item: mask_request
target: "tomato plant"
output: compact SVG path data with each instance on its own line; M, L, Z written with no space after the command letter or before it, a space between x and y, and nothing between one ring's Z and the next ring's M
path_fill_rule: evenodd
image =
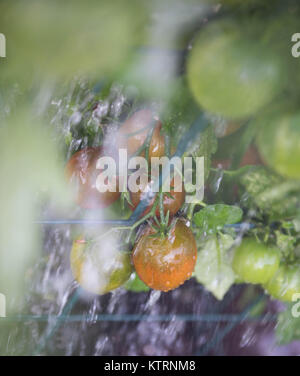
M191 230L182 219L178 219L173 225L168 233L165 237L160 237L149 224L143 231L135 245L133 250L132 257L133 263L136 271L141 280L149 287L156 290L168 291L176 288L192 275L196 263L197 255L197 248L195 239Z

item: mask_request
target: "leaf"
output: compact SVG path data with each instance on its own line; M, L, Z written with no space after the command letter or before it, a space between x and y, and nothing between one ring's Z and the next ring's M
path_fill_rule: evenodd
M296 304L299 306L299 303L292 303L294 304L288 304L286 310L278 315L278 319L275 332L276 334L277 342L280 346L291 342L295 340L300 340L300 311L298 306L297 312L293 312L297 310L295 310Z
M211 205L207 206L203 209L195 214L193 219L195 224L203 230L203 232L208 232L213 233L221 229L228 224L233 224L238 222L242 219L243 211L239 207L221 204L217 204L215 205Z
M277 247L281 250L283 254L287 255L292 254L295 247L296 239L294 236L288 235L285 234L278 230L275 231L276 239L276 243Z
M146 292L150 290L150 288L146 285L144 283L138 276L136 273L133 273L129 280L125 283L124 288L127 290L135 292Z
M232 269L231 264L231 258L229 252L228 252L234 241L232 237L228 235L220 235L211 238L204 243L199 252L194 274L198 282L202 283L208 291L210 291L217 299L221 300L234 282L235 280L235 274Z
M265 168L265 167L260 166L253 168L245 174L240 177L240 184L246 189L244 204L250 208L256 207L266 214L270 216L271 219L276 220L284 218L288 218L296 214L300 203L299 196L299 182L293 181L294 180L287 181Z

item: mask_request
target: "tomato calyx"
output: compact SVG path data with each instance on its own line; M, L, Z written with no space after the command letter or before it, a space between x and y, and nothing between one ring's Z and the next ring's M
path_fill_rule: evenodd
M175 226L178 219L179 218L174 218L170 222L170 211L168 210L165 216L164 212L162 200L163 194L158 195L159 199L160 216L159 220L155 214L152 222L148 221L149 226L154 230L154 234L148 235L151 237L158 237L162 239L164 239L172 230Z

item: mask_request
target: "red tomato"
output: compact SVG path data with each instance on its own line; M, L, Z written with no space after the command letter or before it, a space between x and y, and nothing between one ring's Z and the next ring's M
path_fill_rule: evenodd
M74 154L67 163L66 170L66 174L67 178L76 189L76 200L79 206L86 209L95 209L107 207L118 199L120 195L119 191L113 192L99 192L96 187L96 181L97 177L100 173L100 170L96 169L97 160L102 156L102 150L99 146L98 148L86 148ZM115 185L118 191L118 184Z

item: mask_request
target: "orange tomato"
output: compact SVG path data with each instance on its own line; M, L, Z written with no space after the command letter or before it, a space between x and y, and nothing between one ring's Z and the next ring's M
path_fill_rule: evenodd
M165 238L150 236L154 234L154 230L148 225L143 232L134 247L132 257L133 263L137 273L140 278L146 285L155 290L168 291L176 288L185 282L192 274L196 263L197 255L197 248L195 239L191 230L186 224L184 220L179 219L171 229Z

